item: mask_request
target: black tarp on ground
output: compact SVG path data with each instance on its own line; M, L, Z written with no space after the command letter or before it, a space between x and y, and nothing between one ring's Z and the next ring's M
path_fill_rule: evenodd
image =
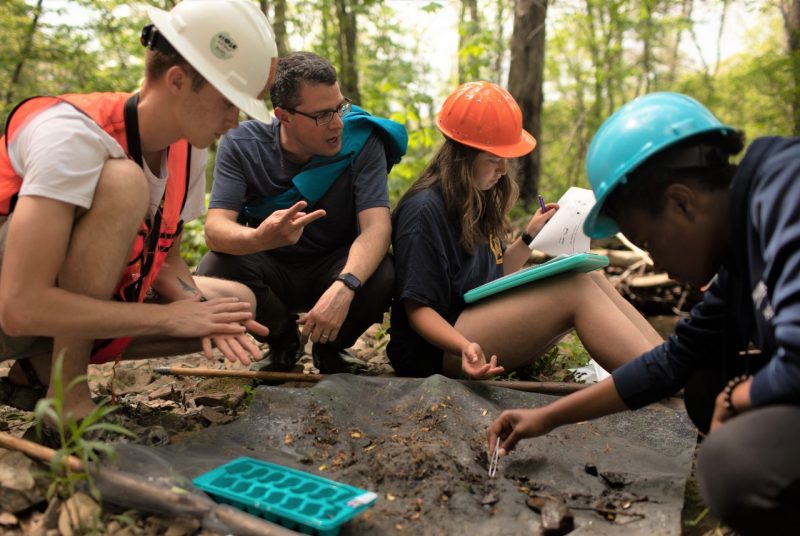
M660 405L558 429L545 437L522 442L511 456L501 459L496 478L488 478L485 448L485 427L505 408L542 406L555 397L457 382L437 375L426 379L376 378L336 375L311 388L260 387L246 414L230 425L209 428L168 447L152 448L123 445L118 447L120 469L170 484L183 482L241 455L248 456L312 472L379 493L377 505L343 527L341 535L402 533L419 534L539 534L540 517L525 505L530 494L560 497L574 509L576 530L572 534L680 535L680 519L685 483L690 469L696 434L685 413ZM626 513L609 522L591 508L596 506ZM585 464L594 464L599 475L587 473Z

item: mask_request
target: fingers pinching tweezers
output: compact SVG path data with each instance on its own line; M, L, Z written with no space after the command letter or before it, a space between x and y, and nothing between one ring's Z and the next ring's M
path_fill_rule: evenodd
M496 473L499 459L499 453L500 437L498 437L496 443L495 448L491 457L488 472L489 477L494 477Z

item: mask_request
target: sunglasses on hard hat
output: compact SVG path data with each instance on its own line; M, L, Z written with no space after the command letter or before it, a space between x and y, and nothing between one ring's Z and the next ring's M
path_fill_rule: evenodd
M148 24L141 30L140 41L141 45L152 50L157 50L163 53L173 55L178 54L174 48L159 32L154 24Z

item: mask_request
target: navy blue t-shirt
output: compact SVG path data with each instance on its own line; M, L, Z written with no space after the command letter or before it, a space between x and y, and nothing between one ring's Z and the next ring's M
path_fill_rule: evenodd
M664 343L614 371L613 379L620 396L629 408L635 409L661 399L679 390L695 370L712 367L727 370L741 368L747 358L737 354L752 342L769 362L754 374L750 394L753 407L784 403L800 404L800 202L800 138L773 138L758 138L748 148L731 183L730 196L731 239L734 245L726 256L718 273L702 299Z
M291 187L291 181L305 166L286 159L280 144L280 122L275 118L271 124L253 120L245 121L222 137L217 153L209 207L241 212L243 205L257 199L279 195ZM276 249L271 252L278 256L321 255L351 245L358 234L357 214L364 210L377 207L389 207L387 163L384 146L378 135L372 134L357 157L316 204L307 208L308 212L318 209L326 210L327 215L307 226L297 244ZM252 226L258 222L247 222Z
M423 376L441 372L443 351L427 342L410 326L403 300L411 299L433 309L452 325L466 306L462 296L466 291L502 276L503 266L497 263L488 243L479 244L472 255L459 244L460 233L458 227L448 219L443 199L438 189L430 188L416 193L404 199L393 213L393 241L396 275L396 290L391 315L391 339L387 349L387 354L398 375Z

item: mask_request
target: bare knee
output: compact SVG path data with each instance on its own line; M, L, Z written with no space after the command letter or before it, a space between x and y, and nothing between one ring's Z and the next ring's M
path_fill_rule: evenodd
M234 281L211 277L199 276L195 276L195 282L204 295L209 298L230 297L236 297L241 301L248 302L251 306L251 311L255 314L256 302L256 298L253 292L244 284Z
M592 274L582 273L572 273L558 278L555 282L559 299L563 303L568 304L571 311L575 313L586 300L597 294L600 289Z
M103 168L96 189L91 210L113 211L115 218L124 217L128 215L134 224L138 224L145 216L149 207L150 189L142 169L133 161L126 159L108 159Z

